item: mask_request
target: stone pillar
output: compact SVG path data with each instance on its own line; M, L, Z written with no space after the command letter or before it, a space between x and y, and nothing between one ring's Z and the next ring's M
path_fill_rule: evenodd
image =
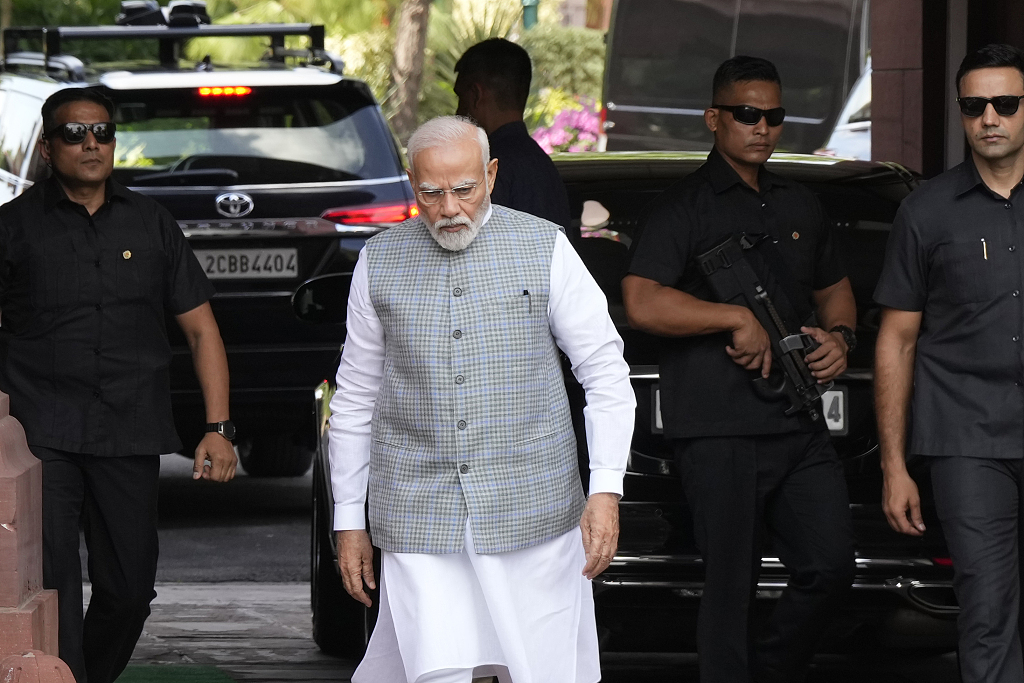
M42 464L29 451L22 425L9 414L9 396L0 392L0 659L34 650L50 655L58 655L57 625L58 619L56 590L42 590Z
M872 158L876 160L896 161L929 177L944 171L945 131L945 114L950 105L945 93L946 10L947 0L871 0L872 104Z
M7 683L75 683L75 679L66 663L54 655L49 655L33 649L20 655L12 655L0 660L0 681Z

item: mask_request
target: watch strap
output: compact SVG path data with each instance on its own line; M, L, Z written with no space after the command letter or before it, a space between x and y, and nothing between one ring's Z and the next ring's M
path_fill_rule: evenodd
M852 352L857 346L857 338L854 331L849 326L841 325L837 325L830 329L830 332L837 332L841 334L848 348L848 352Z

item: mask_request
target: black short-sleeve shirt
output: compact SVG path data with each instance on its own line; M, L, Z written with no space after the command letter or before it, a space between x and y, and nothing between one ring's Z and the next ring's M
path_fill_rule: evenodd
M874 297L881 306L923 313L916 351L910 452L922 455L1024 458L1024 394L1022 369L1024 322L1022 287L1024 280L1024 191L1019 183L1008 200L988 189L970 159L919 187L902 202L890 235L884 266Z
M105 204L91 217L83 206L71 201L53 178L39 183L0 209L0 389L10 395L11 414L23 424L30 445L104 456L173 453L181 448L171 414L169 372L171 354L164 313L181 314L202 305L214 291L173 217L161 205L110 180L107 184Z
M777 257L771 260L774 278L762 277L762 282L776 282L767 292L775 301L786 295L796 310L814 311L813 292L832 286L846 275L832 238L831 226L817 198L804 186L761 168L758 175L759 192L748 186L714 148L703 166L662 193L643 214L640 238L635 242L629 272L681 290L706 301L715 301L694 259L734 234L769 234L773 239ZM805 415L785 416L788 402L763 400L754 390L751 379L758 375L739 366L725 353L732 336L726 332L707 335L662 339L660 368L664 432L668 438L775 434L824 428L820 421L812 424ZM753 254L749 257L756 272L768 269L766 262ZM788 273L776 273L781 260Z
M524 123L520 121L504 124L489 135L490 155L498 160L498 169L491 197L493 203L528 213L552 222L564 228L568 228L571 220L568 197L564 184L552 160L529 134Z

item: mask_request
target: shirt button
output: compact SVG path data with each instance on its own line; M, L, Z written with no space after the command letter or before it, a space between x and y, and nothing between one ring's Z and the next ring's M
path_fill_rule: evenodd
M1014 342L1018 342L1020 339L1021 338L1017 335L1015 335L1012 337L1012 341Z
M462 335L462 334L461 330L455 330L453 333L453 338L457 339L461 339Z
M1020 292L1019 290L1015 290L1012 292L1012 296L1014 297L1018 297L1020 296Z
M93 350L95 355L100 355L100 349L98 348L94 348L94 350Z
M462 288L456 286L453 290L453 295L457 297L461 296L463 292Z
M459 420L457 424L458 429L463 430L465 430L467 426L467 422L464 420Z
M761 208L765 208L766 207L766 203L762 203L761 206Z
M464 464L460 466L459 471L463 474L467 474L470 469L469 465Z
M464 376L462 375L457 375L455 378L455 383L459 385L463 384L465 380Z
M1013 252L1015 251L1015 245L1012 245L1008 247L1008 251Z
M98 398L101 396L101 392L97 390L93 392L93 396L97 398Z
M100 304L96 304L95 306L95 310L97 311L101 311L102 309L102 305Z
M1012 203L1008 202L1007 201L1004 205L1005 208L1008 209L1012 208Z

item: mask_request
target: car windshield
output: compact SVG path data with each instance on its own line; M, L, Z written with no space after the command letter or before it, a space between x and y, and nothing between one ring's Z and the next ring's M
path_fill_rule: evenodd
M117 138L114 177L128 186L180 185L233 185L283 183L318 183L390 177L399 173L392 142L381 124L372 100L353 88L333 86L329 88L262 88L242 89L243 94L201 93L200 89L111 92L116 98Z

